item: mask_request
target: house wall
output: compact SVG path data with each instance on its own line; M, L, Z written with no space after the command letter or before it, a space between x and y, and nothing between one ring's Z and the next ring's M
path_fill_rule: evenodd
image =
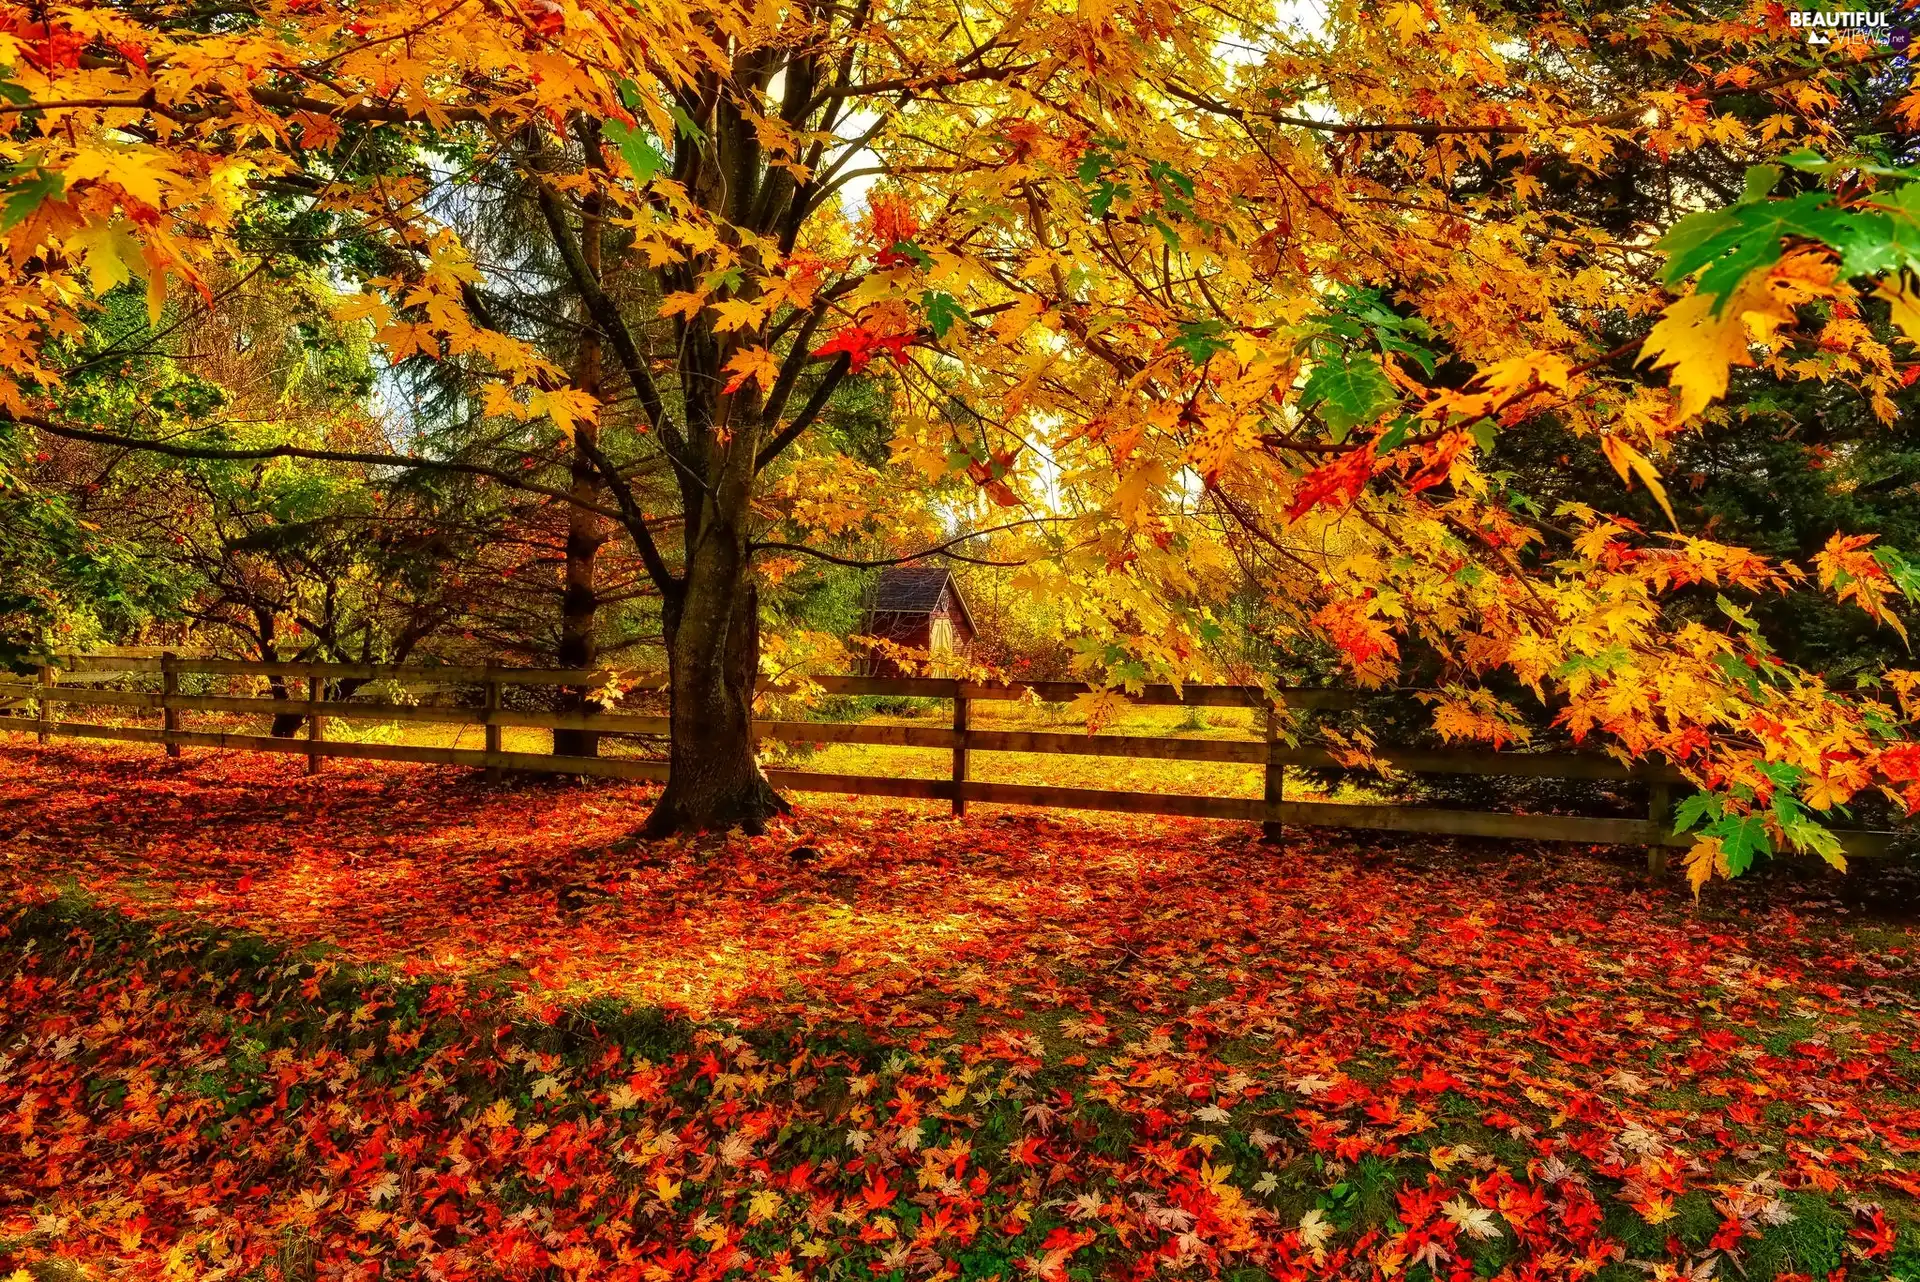
M869 615L860 630L865 634L884 638L903 647L928 651L936 656L944 651L965 655L975 636L963 612L955 607L951 588L944 590L932 613L915 613L895 611L876 611ZM903 673L897 664L886 658L872 658L866 664L869 675L882 676L925 675Z

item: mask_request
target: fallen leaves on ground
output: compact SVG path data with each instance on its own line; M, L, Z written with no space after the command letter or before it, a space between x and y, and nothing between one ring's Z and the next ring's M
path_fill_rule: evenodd
M1318 832L1276 851L1235 825L984 813L965 822L889 803L818 805L771 837L614 852L651 797L625 786L487 788L465 772L363 763L304 779L297 763L228 755L0 746L0 869L13 903L0 938L0 1264L43 1270L51 1258L134 1277L817 1279L1471 1278L1913 1276L1920 1015L1908 936L1882 931L1871 944L1747 892L1716 913L1595 860L1513 846L1408 859Z

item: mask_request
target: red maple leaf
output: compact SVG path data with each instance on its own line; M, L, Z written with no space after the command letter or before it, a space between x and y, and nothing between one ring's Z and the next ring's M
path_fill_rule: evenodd
M1851 1236L1865 1245L1855 1248L1867 1259L1891 1254L1896 1243L1896 1229L1888 1222L1881 1208L1875 1207L1870 1209L1870 1224L1852 1230Z
M1372 475L1377 462L1373 443L1370 442L1306 473L1287 511L1288 520L1295 520L1321 504L1341 508L1352 502L1360 493Z
M851 372L863 371L876 354L886 353L899 367L907 364L906 348L912 338L912 333L904 331L892 334L877 335L858 325L844 328L811 354L817 358L842 353L848 354Z

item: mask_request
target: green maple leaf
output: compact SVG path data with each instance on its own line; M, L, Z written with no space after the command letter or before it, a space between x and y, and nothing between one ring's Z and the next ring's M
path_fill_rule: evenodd
M1115 199L1129 198L1131 194L1128 184L1118 184L1102 178L1095 186L1088 208L1097 219L1106 217Z
M1677 834L1688 831L1705 818L1718 819L1722 813L1718 796L1710 792L1699 792L1685 798L1675 809L1673 831Z
M1669 256L1661 280L1671 286L1698 272L1697 292L1715 299L1716 313L1750 273L1771 267L1782 258L1782 241L1790 235L1820 241L1841 251L1849 275L1867 272L1878 248L1891 238L1890 220L1880 214L1856 214L1833 207L1831 193L1810 192L1779 200L1745 200L1723 209L1703 211L1679 220L1656 247Z
M1729 873L1738 876L1751 868L1757 855L1772 855L1773 849L1764 819L1755 815L1726 815L1705 829L1704 835L1719 838Z
M0 207L0 231L9 230L32 215L48 200L60 198L64 190L64 179L60 172L35 166L17 168L8 174L4 189L4 205Z
M1108 170L1117 164L1112 156L1102 150L1090 150L1082 156L1075 174L1082 185L1092 185Z
M957 299L941 291L928 290L922 294L922 307L928 325L937 338L944 338L954 323L965 323L969 318L969 312Z
M1226 329L1225 324L1217 319L1181 323L1179 336L1169 341L1169 346L1184 353L1195 366L1203 366L1216 353L1227 349L1229 343L1219 337Z
M1909 600L1920 600L1920 564L1906 559L1891 547L1883 546L1872 551L1874 559L1887 573L1892 581Z
M666 158L647 133L629 127L619 120L609 119L602 123L602 132L618 149L639 183L644 184L667 165Z
M1336 443L1344 440L1353 427L1372 421L1397 401L1392 385L1377 361L1369 356L1342 355L1317 364L1301 391L1302 408L1316 410Z

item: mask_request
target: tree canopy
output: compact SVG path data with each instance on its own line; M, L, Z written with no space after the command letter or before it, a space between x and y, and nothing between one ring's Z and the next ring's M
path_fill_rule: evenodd
M562 505L570 601L591 600L593 548L616 534L658 616L673 699L673 772L655 829L759 822L782 805L754 766L750 721L765 586L808 559L863 566L937 555L1002 565L1016 590L1046 600L1078 673L1112 684L1216 675L1232 600L1256 600L1263 646L1324 645L1350 680L1393 686L1416 664L1442 736L1511 743L1545 720L1631 756L1666 755L1705 789L1681 817L1704 832L1689 861L1696 883L1779 847L1841 860L1827 817L1870 788L1920 800L1920 751L1905 734L1919 675L1882 655L1830 677L1818 646L1780 650L1780 601L1847 609L1900 637L1920 568L1830 504L1813 554L1675 503L1673 470L1719 434L1762 450L1767 413L1807 419L1819 394L1845 399L1862 428L1838 464L1880 456L1911 368L1896 348L1920 333L1920 182L1900 165L1896 131L1920 114L1872 46L1805 44L1776 7L1381 4L954 3L932 0L712 4L491 1L139 5L95 1L22 13L0 37L6 118L0 406L17 452L45 439L206 464L286 459L431 478ZM322 328L368 350L368 386L323 413L263 430L214 404L177 416L109 415L74 394L104 307L145 295L144 346L179 364L205 358L161 341L185 316L219 312L298 275L321 295ZM1604 465L1571 493L1553 480L1575 455Z

